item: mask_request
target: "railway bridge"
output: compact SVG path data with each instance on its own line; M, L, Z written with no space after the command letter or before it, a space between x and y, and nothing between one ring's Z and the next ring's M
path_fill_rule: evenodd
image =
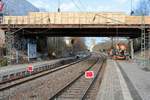
M47 36L84 36L82 37L88 36L95 37L93 36L102 37L129 37L130 39L140 37L142 36L141 32L142 33L146 34L149 33L150 23L150 17L148 16L130 16L125 14L121 12L99 12L101 13L95 12L44 12L31 12L26 16L4 16L3 19L2 24L0 24L0 29L4 31L6 35L7 49L9 51L11 51L13 47L14 49L18 48L20 44L22 39L25 39L25 41L32 40L36 40L38 36L38 38L43 37L46 39ZM132 46L132 41L131 43L131 48Z
M150 26L150 17L148 16L130 16L120 12L112 13L108 13L102 12L104 13L97 13L91 12L87 13L81 12L82 13L77 12L72 13L66 12L53 13L39 12L32 12L27 15L29 16L6 16L3 18L3 22L0 26L0 28L6 31L10 30L14 32L17 31L16 33L21 34L23 30L27 32L23 33L27 35L33 34L31 35L46 35L44 34L51 36L102 36L107 37L111 36L126 37L131 37L133 38L141 36L141 30L142 26L144 26L147 32Z

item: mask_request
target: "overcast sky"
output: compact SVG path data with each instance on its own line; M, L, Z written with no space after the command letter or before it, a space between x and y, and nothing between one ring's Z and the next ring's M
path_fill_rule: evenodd
M100 12L104 11L105 12L126 12L124 13L129 14L131 10L131 1L132 1L133 7L134 9L139 0L64 0L60 0L60 4L61 11L80 11L85 12L83 11L94 12ZM52 12L56 12L58 8L59 3L58 2L59 0L27 0L30 2L35 6L41 9L45 9L47 11ZM96 43L101 42L109 39L107 38L94 38L96 39ZM91 44L91 38L86 38L87 42L86 43L89 47Z

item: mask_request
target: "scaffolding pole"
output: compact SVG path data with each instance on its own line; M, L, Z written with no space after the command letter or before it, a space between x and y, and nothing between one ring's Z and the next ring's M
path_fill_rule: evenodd
M7 64L12 64L13 54L12 55L13 48L14 38L13 33L12 35L10 31L8 31L5 33L6 39L6 54L7 60Z
M10 19L8 23L8 28L6 32L5 31L5 36L6 40L5 38L6 47L5 45L6 49L6 53L7 63L9 65L14 63L18 63L19 61L18 62L19 56L19 51L17 51L16 47L17 49L19 45L17 44L21 43L16 41L18 41L17 37L18 37L16 33L17 32L12 32L10 28Z
M141 29L141 56L143 60L142 64L145 68L146 65L146 61L145 63L146 57L146 37L145 28L145 24L144 15L142 15L141 22L142 22Z
M150 30L148 33L148 63L150 67Z

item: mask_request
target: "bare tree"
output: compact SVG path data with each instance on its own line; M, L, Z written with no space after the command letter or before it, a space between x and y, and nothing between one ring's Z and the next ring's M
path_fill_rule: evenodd
M70 38L74 41L71 41L74 43L72 43L74 51L74 52L83 51L87 48L85 44L85 38L81 37L72 37Z
M139 1L134 11L134 14L132 15L142 16L146 16L150 15L150 0L139 0ZM140 47L141 41L141 37L140 37L136 39L134 39L133 44L135 51L141 50L140 49L141 45Z
M55 53L57 57L63 56L62 55L65 49L66 45L65 40L64 42L64 37L48 37L47 41L48 47L48 53L51 58L53 52L54 53Z
M150 13L150 0L140 0L137 5L136 9L134 11L134 15L149 15Z

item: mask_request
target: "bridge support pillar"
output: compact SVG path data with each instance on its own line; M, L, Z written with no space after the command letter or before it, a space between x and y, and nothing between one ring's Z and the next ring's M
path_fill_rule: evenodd
M134 52L133 43L133 39L129 39L129 47L130 51L129 49L131 58L132 60L134 57Z

